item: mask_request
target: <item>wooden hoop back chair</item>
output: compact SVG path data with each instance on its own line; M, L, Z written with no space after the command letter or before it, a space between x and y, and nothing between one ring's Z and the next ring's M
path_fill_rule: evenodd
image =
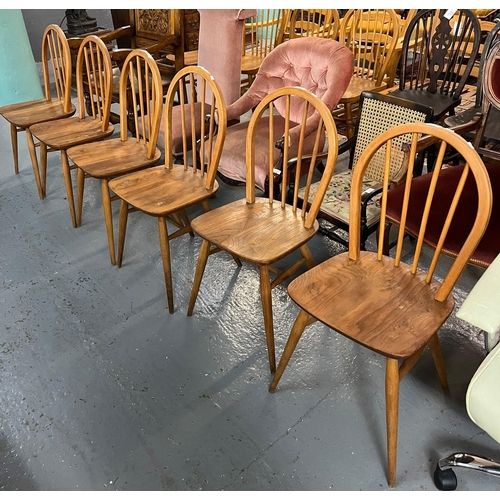
M74 166L70 166L67 151L70 147L102 140L110 136L114 131L114 126L109 122L110 115L112 84L112 68L110 56L107 47L101 39L94 35L89 35L83 41L78 52L76 74L78 109L78 116L34 125L30 127L30 133L40 141L41 180L44 192L46 187L47 152L60 151L66 193L73 227L79 227L75 209L71 172ZM86 108L85 103L85 88L93 88L92 97ZM32 157L36 162L36 157L33 144L31 145ZM86 109L90 113L86 116Z
M361 156L354 171L351 196L351 218L348 253L341 253L327 260L293 280L288 287L289 295L300 308L269 390L273 393L306 326L318 321L366 348L386 357L386 374L385 378L387 434L388 483L391 488L396 485L396 469L399 391L401 381L429 346L443 389L449 388L438 338L438 331L454 309L453 288L484 232L489 221L492 204L492 191L487 171L477 152L459 135L445 128L431 124L415 123L397 126L380 135L370 143ZM398 236L394 259L383 255L384 225L390 166L391 142L403 134L411 134L409 173L415 159L418 136L427 133L439 142L439 152L414 253L404 248L404 222L412 189L412 175L407 175L402 206L403 220ZM423 252L423 240L435 187L440 175L445 151L450 145L463 154L467 165L453 199L438 247L431 256ZM378 252L360 251L360 233L362 181L370 161L381 148L385 148L385 184L381 204L382 210ZM467 176L475 180L479 198L474 224L458 255L444 276L439 276L436 270L446 232L451 222ZM421 257L424 262L429 258L430 265L421 264Z
M336 163L338 146L336 129L331 112L327 105L311 92L299 87L282 87L265 96L253 113L248 126L246 145L246 197L215 209L194 219L192 223L193 230L203 239L200 251L187 314L192 315L209 254L222 250L237 258L259 266L260 287L269 362L271 372L275 372L274 334L271 290L293 274L304 264L309 268L314 267L314 260L306 243L316 234L319 226L316 219L322 199ZM283 138L285 165L284 178L288 176L286 164L291 149L289 133L293 128L290 112L292 108L302 108L301 125L295 131L299 138L298 145L299 157L296 172L298 184L301 168L301 154L306 136L314 137L313 158L308 170L306 185L311 185L316 156L321 150L326 137L329 147L321 183L308 210L298 208L297 192L290 204L286 204L286 192L281 192L281 199L274 199L273 176L274 165L272 152L276 141ZM266 142L268 149L268 167L270 182L269 197L257 197L255 183L256 141ZM273 265L296 250L300 251L300 258L285 270L278 269ZM276 105L285 110L283 128L279 134L273 123ZM267 142L260 134L262 128L266 132ZM276 276L270 281L270 273Z
M184 68L177 73L168 89L164 111L165 165L149 168L112 179L109 183L109 187L121 200L120 212L117 267L121 267L122 263L128 215L132 211L140 211L157 218L161 253L169 312L174 313L173 285L170 252L170 241L187 233L193 236L192 226L186 209L201 204L205 211L212 210L208 200L218 191L218 184L215 177L225 137L227 124L225 101L219 85L207 70L199 66L190 66ZM173 153L173 127L181 127L183 164L175 164ZM188 101L192 104L200 102L199 125L195 124L194 106L186 106ZM197 147L195 130L200 127L202 137L208 142L209 146L205 146L205 140L200 140ZM217 127L214 118L207 123L205 117L214 111L217 116ZM175 94L180 92L181 100L179 105L174 106ZM176 229L169 233L167 222ZM188 135L194 143L188 146ZM199 152L190 155L190 150ZM206 158L203 163L199 158ZM174 110L177 117L174 121Z
M363 91L380 91L387 87L387 77L388 71L391 66L394 50L399 37L399 22L398 17L394 9L350 9L342 20L340 28L339 41L347 46L354 55L354 71L348 87L340 101L341 114L337 113L337 118L345 121L347 138L353 137L356 117L355 112L355 106L359 101L360 96Z
M111 202L118 198L110 195L109 184L110 179L157 164L161 156L161 152L156 146L158 137L163 106L163 90L161 74L153 56L143 49L134 49L129 53L121 69L120 84L120 137L90 144L85 144L68 149L67 155L78 169L77 182L77 224L81 226L85 177L92 177L101 180L102 199L111 265L115 265L115 249ZM136 133L134 138L129 132L131 120Z
M291 15L289 27L289 39L305 36L309 36L327 38L338 39L340 27L340 17L337 9L294 9Z
M247 76L242 81L242 85L247 88L251 85L265 57L278 45L283 41L283 36L285 28L285 23L289 16L288 9L259 9L257 15L249 18L245 21L243 32L242 54L241 69L242 75Z
M44 99L29 101L7 105L0 108L0 114L10 123L11 139L15 173L19 174L18 147L18 139L17 134L22 131L26 131L28 145L37 188L40 199L45 199L45 187L41 179L35 152L35 144L29 127L35 124L70 117L76 112L76 108L71 101L71 76L72 68L71 55L67 39L63 31L59 26L52 24L45 29L42 41L42 65L43 73ZM51 84L51 77L55 80ZM54 90L50 89L53 84Z

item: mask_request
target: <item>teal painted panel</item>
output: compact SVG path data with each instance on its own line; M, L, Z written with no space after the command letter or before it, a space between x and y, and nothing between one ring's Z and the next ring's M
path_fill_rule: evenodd
M0 9L0 106L32 100L44 98L42 87L31 48L21 10Z

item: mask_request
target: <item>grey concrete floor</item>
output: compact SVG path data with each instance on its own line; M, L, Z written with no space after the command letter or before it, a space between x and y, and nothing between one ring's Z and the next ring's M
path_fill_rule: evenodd
M0 277L2 286L0 292L0 490L152 490L388 491L386 476L384 376L384 359L319 324L308 327L274 395L267 392L270 379L259 295L257 269L245 263L239 270L230 257L222 253L210 257L193 316L185 314L201 240L188 235L171 242L176 313L168 314L155 219L140 213L130 215L123 268L118 269L109 263L98 180L87 180L82 227L72 228L57 153L49 154L47 199L39 200L23 134L20 138L20 174L14 175L8 124L0 120ZM468 419L464 401L467 384L485 355L482 333L452 316L442 329L441 341L452 392L443 394L429 353L425 354L401 385L397 491L437 491L431 478L437 459L454 451L468 451L500 459L500 447ZM279 357L298 309L288 296L285 284L273 290L276 348ZM500 479L472 471L458 470L459 490L500 490ZM318 234L310 246L318 263L342 250L341 246ZM482 272L470 267L454 292L458 306ZM222 184L212 203L213 207L244 196L244 189Z

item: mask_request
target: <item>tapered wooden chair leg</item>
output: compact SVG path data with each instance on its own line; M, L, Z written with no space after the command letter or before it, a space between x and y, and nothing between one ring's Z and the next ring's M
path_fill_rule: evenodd
M77 223L78 227L81 226L82 219L83 203L84 188L85 178L85 173L82 169L78 168L77 171L77 204L76 208L77 212Z
M109 188L107 179L101 179L102 202L103 206L104 216L106 228L108 245L110 257L111 264L116 265L113 225L112 215L111 200Z
M117 267L120 268L122 264L122 262L126 232L128 216L128 203L122 199L120 206L119 217L119 223L118 246Z
M37 159L36 148L33 137L29 130L27 128L26 133L27 141L32 167L39 196L40 199L43 200L45 196L43 182L41 178ZM16 136L16 152L15 154L17 158L17 133Z
M69 162L68 157L66 151L62 150L61 153L62 169L66 191L69 208L73 226L74 228L78 227L76 216L74 200L72 184L71 174Z
M41 169L40 174L41 182L43 193L43 197L47 196L46 195L46 188L47 166L47 148L46 144L42 143L40 145L40 165Z
M169 238L166 223L166 219L163 217L158 217L158 222L159 236L162 259L167 298L169 313L174 314L173 288L171 267L170 258Z
M203 239L198 258L193 284L190 297L187 315L190 316L192 315L204 272L208 258L209 254L210 246L210 242Z
M306 245L302 245L299 249L302 256L305 260L307 268L311 269L315 266L315 262L311 252L308 246Z
M276 371L269 387L269 392L274 393L276 388L291 357L306 327L309 323L310 317L308 313L301 309L295 321L280 360Z
M14 124L10 124L11 139L13 156L14 164L15 174L19 174L18 148L18 138L17 136L18 132L17 128Z
M388 483L389 487L394 488L396 484L397 438L398 440L398 416L399 394L399 364L397 359L386 358L386 379L385 383L386 393L386 410L387 432L388 477Z
M436 332L431 338L428 343L438 374L442 388L446 391L449 391L447 376L441 349L440 346L438 335Z
M268 266L262 265L259 266L260 278L260 288L264 319L267 346L271 375L276 372L275 352L274 333L273 320L272 303L271 286Z

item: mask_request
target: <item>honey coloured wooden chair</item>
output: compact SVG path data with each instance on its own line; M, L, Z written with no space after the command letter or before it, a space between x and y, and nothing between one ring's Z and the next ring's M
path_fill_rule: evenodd
M443 389L448 389L448 384L437 332L454 309L454 300L451 292L467 262L485 231L490 216L492 204L492 189L485 166L475 150L458 134L434 124L414 123L391 128L371 142L361 156L354 172L351 195L351 221L349 239L349 251L332 257L296 278L288 287L289 295L300 308L269 390L273 393L306 326L318 321L366 348L386 357L386 404L388 483L391 488L396 485L396 468L399 394L400 382L429 346ZM404 248L404 221L413 184L411 175L407 176L402 206L404 217L398 236L394 259L382 254L386 201L389 190L384 189L381 204L382 210L378 252L360 251L360 203L363 177L371 160L379 149L385 148L385 179L389 179L391 142L403 134L411 134L409 173L415 157L418 135L427 134L435 138L439 145L439 152L414 253ZM422 251L423 239L436 183L440 177L444 154L447 146L452 146L463 154L467 165L454 196L439 244L435 252L430 255ZM475 180L479 200L474 223L467 238L448 271L436 279L436 269L444 239L467 176ZM422 264L420 259L429 261L431 265Z
M298 271L304 263L310 269L315 264L307 243L318 231L317 213L336 162L338 145L336 128L329 107L316 96L305 89L297 87L283 87L268 94L255 109L248 126L246 145L247 170L246 199L238 200L199 216L192 221L192 228L203 240L198 259L187 315L192 315L209 255L222 250L242 260L258 266L260 277L260 288L269 361L271 372L275 372L274 334L271 290ZM309 166L306 184L311 185L316 155L322 150L326 138L328 142L328 153L321 183L309 210L298 208L297 196L287 205L285 191L281 195L281 199L274 200L272 150L278 140L283 141L285 162L284 179L288 176L286 162L294 141L292 135L298 138L299 165L296 171L297 183L301 172L301 156L306 136L314 137L313 157ZM269 197L256 197L255 177L256 155L256 142L264 140L261 129L265 131L267 138L270 180ZM285 270L277 269L274 264L297 250L301 257ZM274 125L276 105L285 109L283 127L280 133ZM292 107L302 109L302 118L299 125L295 125L290 116L290 111ZM270 281L270 273L276 276Z
M340 17L337 9L294 9L291 14L288 35L290 39L305 36L309 36L327 38L338 39L340 27Z
M78 116L32 125L29 130L31 134L40 141L41 181L45 191L46 182L47 153L56 151L60 152L67 199L73 227L78 227L79 223L76 216L71 171L75 167L69 164L67 150L74 146L99 141L109 137L114 131L114 126L109 122L111 102L112 82L112 69L110 56L107 48L103 41L94 35L89 35L83 41L79 50L76 65L76 74L78 109ZM86 115L84 81L86 87L93 89L93 98L88 105L90 114ZM31 145L32 160L37 161L33 145Z
M7 105L0 108L0 114L10 123L11 139L15 173L19 174L18 147L18 132L26 131L27 139L36 183L40 200L45 198L45 186L42 182L35 153L35 144L29 127L35 124L70 117L76 112L76 108L71 101L71 73L72 67L70 50L65 34L59 26L52 24L45 29L42 41L42 62L44 93L44 99L29 101Z
M355 107L363 91L381 91L387 87L388 79L388 71L392 67L394 50L399 37L399 22L395 9L350 9L342 20L340 28L339 41L347 46L354 55L354 71L350 83L339 104L339 110L335 115L337 119L345 122L347 138L353 137L356 118Z
M77 225L81 226L85 177L100 179L101 183L102 199L111 265L115 265L115 249L111 202L118 197L111 196L108 184L113 178L154 165L160 160L161 152L156 145L158 137L163 106L163 92L161 75L153 56L143 49L135 49L129 54L122 67L120 81L120 137L96 143L87 143L67 149L67 156L77 168ZM134 122L135 138L129 132L131 118ZM126 99L131 99L130 104Z
M289 9L259 9L256 16L246 19L243 32L241 71L243 76L242 81L242 85L244 89L248 88L252 83L265 57L278 45L282 43L286 20L289 18Z
M224 97L218 84L207 70L198 66L185 67L177 73L168 89L164 111L165 165L149 168L112 179L109 183L109 188L122 199L120 209L117 267L121 267L122 263L128 215L132 211L139 211L157 218L168 306L169 312L174 313L172 270L170 255L170 241L187 233L193 235L189 218L186 210L194 205L201 204L206 212L210 210L209 198L213 196L219 188L215 177L226 132L227 121ZM181 128L183 140L183 164L175 164L173 153L173 128ZM205 147L205 140L200 140L199 151L194 143L188 148L188 136L196 143L195 129L200 127L202 137L211 145ZM197 102L201 103L198 119L202 122L197 126L194 110ZM181 104L173 106L176 92L181 94ZM214 118L206 122L206 115L214 113ZM169 233L167 222L177 229ZM188 154L188 149L197 152L192 155ZM199 158L206 158L203 163ZM185 105L188 100L191 106ZM188 89L187 96L184 89Z

